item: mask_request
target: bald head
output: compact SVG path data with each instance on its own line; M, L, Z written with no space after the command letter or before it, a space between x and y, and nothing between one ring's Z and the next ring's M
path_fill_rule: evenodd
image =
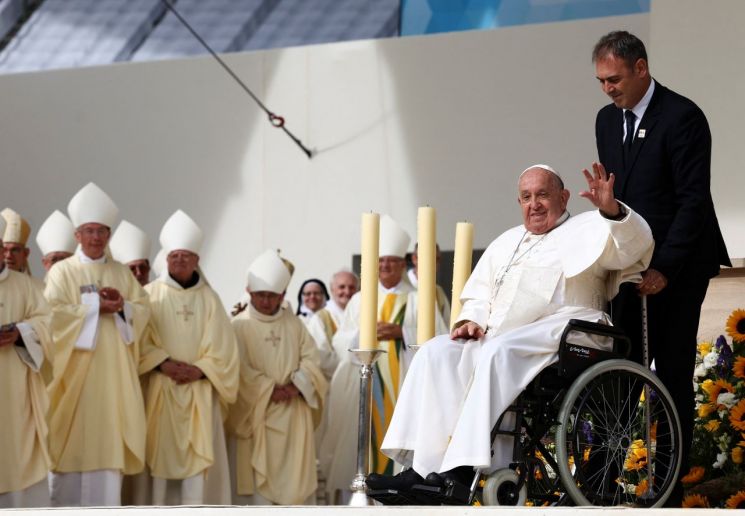
M342 308L345 308L350 299L359 290L359 281L356 275L350 271L344 270L335 273L333 276L330 284L331 296L338 306Z

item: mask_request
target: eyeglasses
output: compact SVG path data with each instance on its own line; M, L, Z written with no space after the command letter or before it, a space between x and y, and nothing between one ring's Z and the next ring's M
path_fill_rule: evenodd
M78 229L78 232L85 236L90 237L94 236L103 237L107 236L109 233L109 229L104 227L99 228L86 228Z

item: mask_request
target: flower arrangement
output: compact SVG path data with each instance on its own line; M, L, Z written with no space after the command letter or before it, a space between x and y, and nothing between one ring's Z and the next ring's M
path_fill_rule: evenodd
M691 470L680 479L687 489L683 507L714 507L745 508L745 310L739 309L732 312L726 323L726 329L730 342L722 335L716 341L699 343L693 381L696 399L696 413L693 446L691 452Z

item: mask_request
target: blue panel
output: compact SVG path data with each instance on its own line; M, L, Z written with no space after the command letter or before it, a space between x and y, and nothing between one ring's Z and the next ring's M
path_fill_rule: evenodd
M456 31L486 29L536 23L543 23L621 15L649 13L651 0L456 0L401 0L401 36Z

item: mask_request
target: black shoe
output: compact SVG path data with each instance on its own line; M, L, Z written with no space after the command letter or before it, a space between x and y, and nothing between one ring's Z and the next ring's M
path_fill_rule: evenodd
M423 482L423 478L414 469L407 469L394 476L382 475L376 473L372 473L367 476L366 483L369 490L408 490L414 485Z
M438 487L444 487L450 483L458 483L469 488L474 477L474 469L470 466L460 466L448 471L440 473L435 472L428 474L424 482L427 485Z

